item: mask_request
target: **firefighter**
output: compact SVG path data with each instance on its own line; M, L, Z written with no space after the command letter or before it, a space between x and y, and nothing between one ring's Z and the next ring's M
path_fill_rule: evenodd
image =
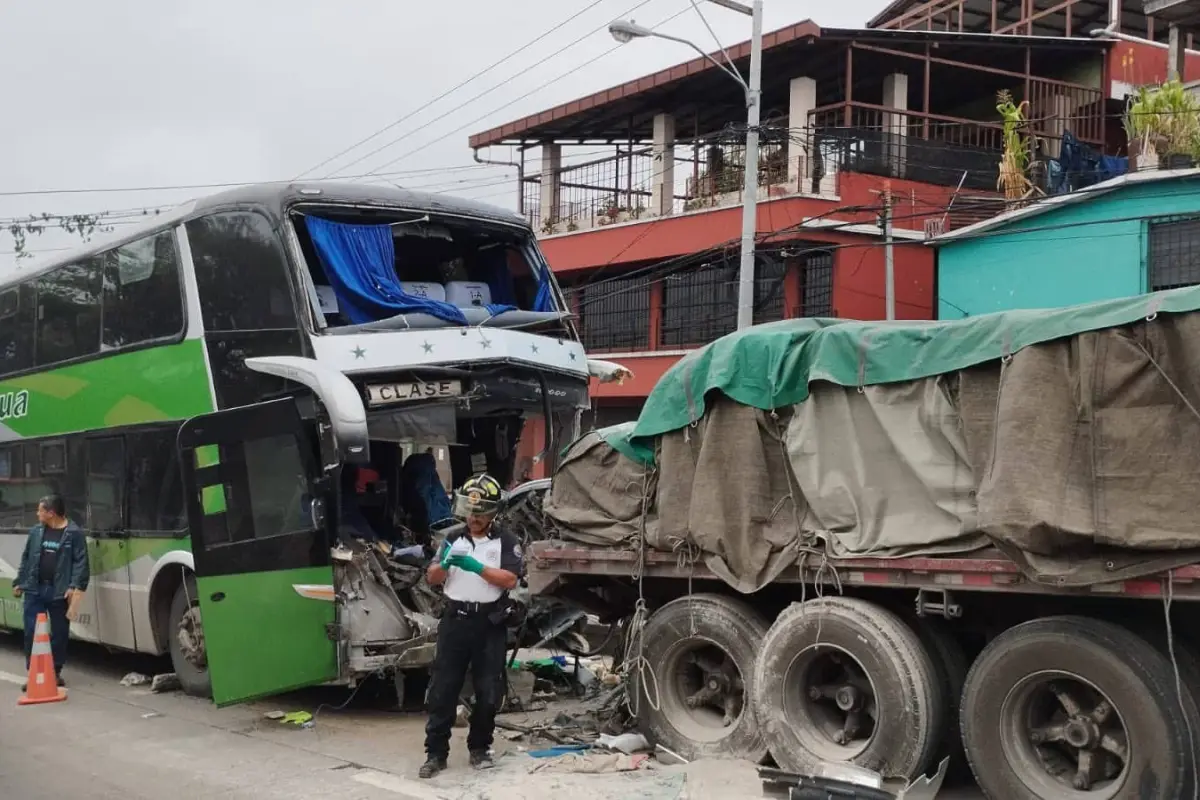
M469 668L471 672L475 698L467 741L470 765L479 770L493 766L491 754L495 717L505 689L505 655L508 620L516 612L507 592L515 588L523 571L523 555L517 538L493 524L502 502L501 484L487 474L471 477L455 492L454 515L465 522L465 530L446 536L426 574L430 585L444 584L445 603L437 634L436 654L427 698L426 761L419 770L420 778L431 778L446 768L451 730L456 719L458 700Z

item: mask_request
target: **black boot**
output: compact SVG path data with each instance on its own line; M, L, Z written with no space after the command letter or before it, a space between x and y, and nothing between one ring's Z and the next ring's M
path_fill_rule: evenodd
M475 751L470 753L470 765L477 770L489 769L495 766L492 756L487 750Z
M447 761L443 758L438 758L430 756L420 768L418 774L421 779L428 779L433 777L447 768Z

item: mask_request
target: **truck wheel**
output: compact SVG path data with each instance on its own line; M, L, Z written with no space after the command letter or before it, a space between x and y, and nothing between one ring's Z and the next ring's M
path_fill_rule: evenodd
M642 650L638 661L637 637L633 637L629 655L634 662L627 665L634 677L636 700L633 705L642 731L652 743L658 743L689 760L720 755L759 763L768 755L750 701L755 660L768 626L749 605L720 595L698 594L673 600L653 613L641 633Z
M185 693L196 697L211 698L212 694L211 681L207 666L205 643L195 582L190 578L176 590L171 604L168 627L169 651L173 667Z
M933 762L935 764L947 756L951 759L950 775L960 771L963 777L967 777L968 771L959 726L961 697L970 665L964 649L944 619L910 615L902 615L916 633L932 660L938 683L945 702L945 722Z
M885 777L913 778L924 772L935 754L945 720L946 703L934 664L915 632L891 611L857 598L819 598L792 605L782 612L766 635L755 673L755 708L772 755L783 770L810 774L822 761L849 763L884 773Z
M1006 630L985 648L969 672L963 697L962 730L967 757L981 789L991 798L1027 797L1100 800L1190 796L1192 772L1188 716L1176 697L1174 673L1169 661L1143 639L1114 624L1088 618L1063 616L1034 620Z

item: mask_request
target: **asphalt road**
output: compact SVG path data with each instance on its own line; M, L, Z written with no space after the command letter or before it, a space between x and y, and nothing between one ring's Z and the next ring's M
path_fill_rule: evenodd
M16 637L0 633L0 797L16 800L60 800L67 797L106 800L325 798L344 800L526 800L531 797L569 797L573 800L701 800L708 797L758 796L753 767L699 769L700 765L623 774L583 775L530 771L535 763L516 744L498 739L499 768L478 774L466 768L461 731L457 731L450 771L431 782L413 778L422 759L423 718L420 714L391 712L366 708L336 709L346 697L344 690L315 690L224 709L178 694L155 694L144 688L124 688L118 683L124 673L166 671L163 662L72 643L72 660L67 666L68 701L41 706L17 707L24 663ZM314 727L302 729L265 719L265 712L305 710L316 714ZM940 795L947 800L965 800L981 796L973 790L952 790Z

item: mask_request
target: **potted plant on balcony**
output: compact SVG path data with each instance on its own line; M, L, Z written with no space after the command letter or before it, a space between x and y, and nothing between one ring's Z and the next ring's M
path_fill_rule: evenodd
M1200 152L1200 102L1176 80L1168 82L1159 87L1140 87L1126 109L1124 125L1129 141L1130 157L1138 170L1149 168L1176 169L1193 167Z

